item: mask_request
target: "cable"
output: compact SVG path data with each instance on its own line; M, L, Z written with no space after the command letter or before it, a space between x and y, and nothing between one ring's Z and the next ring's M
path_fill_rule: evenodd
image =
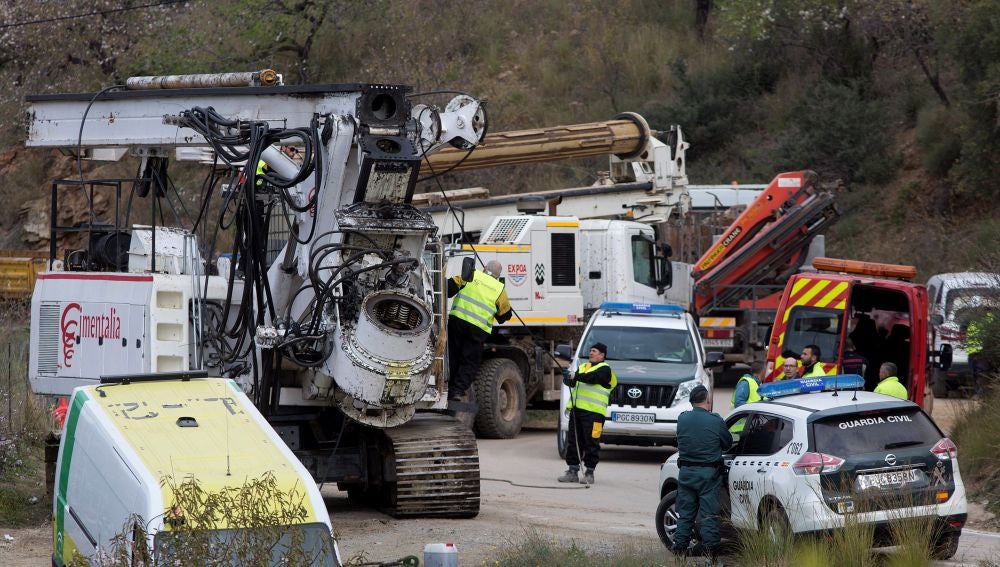
M85 190L85 181L82 169L82 135L87 117L92 106L101 95L112 90L124 88L124 85L113 85L103 89L94 95L89 102L82 117L78 133L77 150L76 158L81 187L87 199L90 213L90 224L92 228L96 220L94 205L89 193Z
M502 482L518 487L541 489L568 490L572 490L587 489L591 488L591 485L581 484L574 486L561 486L539 485L524 484L518 483L505 479L485 477L480 477L480 480Z
M27 26L37 24L83 18L98 15L103 15L156 7L187 2L189 0L164 0L158 3L118 8L91 12L82 14L63 16L33 20L29 20L5 24L0 24L0 30L10 28Z

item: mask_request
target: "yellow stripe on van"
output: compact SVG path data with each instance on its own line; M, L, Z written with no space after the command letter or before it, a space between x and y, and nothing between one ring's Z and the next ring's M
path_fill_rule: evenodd
M547 227L579 227L579 221L548 221L546 224Z
M470 251L474 250L479 251L510 252L531 252L531 245L478 245L462 245L462 251Z
M195 379L188 381L162 381L93 387L92 397L137 454L151 475L157 479L172 478L175 484L180 484L188 478L194 478L202 490L213 493L232 488L242 488L247 482L259 479L269 472L275 476L278 489L287 494L293 491L303 496L301 503L306 509L307 517L303 522L318 521L318 516L302 485L303 481L293 464L264 428L259 415L231 381L222 379ZM169 510L174 504L173 496L162 482L164 507Z
M823 296L823 298L813 304L818 307L825 307L845 291L849 286L848 282L840 282L834 286L833 290Z
M792 292L789 296L790 297L797 295L802 288L804 286L815 280L806 279L808 278L804 278L796 281L793 285Z

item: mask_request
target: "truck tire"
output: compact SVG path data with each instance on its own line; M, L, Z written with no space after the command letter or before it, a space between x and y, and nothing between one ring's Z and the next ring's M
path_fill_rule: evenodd
M948 395L947 385L945 379L945 372L935 367L932 372L932 390L935 398L947 399Z
M479 410L476 416L475 425L480 437L486 438L505 439L514 438L519 434L525 417L526 399L523 377L519 368L513 361L503 358L493 358L484 362L481 366L475 382L475 392Z

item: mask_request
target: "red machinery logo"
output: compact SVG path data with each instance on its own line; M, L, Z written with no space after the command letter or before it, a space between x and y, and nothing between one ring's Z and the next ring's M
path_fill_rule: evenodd
M61 324L63 355L63 366L68 368L72 366L72 360L75 353L75 347L79 340L86 339L121 339L121 320L115 307L111 307L107 313L93 314L85 314L80 304L76 303L70 303L64 308L61 318Z
M527 275L527 266L524 264L508 264L507 266L508 278L512 285L519 286L525 283Z

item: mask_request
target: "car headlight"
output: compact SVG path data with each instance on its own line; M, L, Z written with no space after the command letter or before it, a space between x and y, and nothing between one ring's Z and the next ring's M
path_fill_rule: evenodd
M671 406L674 407L683 402L687 402L691 392L696 386L701 385L701 381L697 379L693 379L681 383L678 388Z

